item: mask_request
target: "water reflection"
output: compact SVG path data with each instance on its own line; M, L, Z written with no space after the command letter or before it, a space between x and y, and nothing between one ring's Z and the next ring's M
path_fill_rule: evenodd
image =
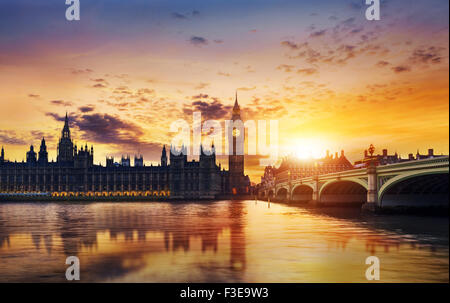
M73 255L80 257L82 281L171 282L365 282L365 258L370 255L377 255L384 265L382 280L386 282L437 281L448 281L448 219L399 216L364 216L358 210L312 209L250 201L238 202L223 201L211 203L128 203L62 204L42 203L0 204L0 281L64 281L65 257ZM418 265L421 272L415 272Z

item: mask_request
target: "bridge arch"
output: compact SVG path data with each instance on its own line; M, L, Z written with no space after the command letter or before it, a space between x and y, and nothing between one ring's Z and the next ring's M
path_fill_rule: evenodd
M288 189L287 189L283 187L279 188L276 192L276 199L281 200L287 200L288 198Z
M259 190L257 193L257 197L260 199L265 199L267 197L266 193L267 192L263 190Z
M415 207L438 206L448 206L449 190L448 168L436 168L427 170L409 172L394 177L390 179L382 185L378 192L378 199L380 207L389 207L402 206Z
M307 184L301 184L297 185L292 189L291 200L295 202L308 202L312 200L313 200L313 195L314 189L311 185Z
M331 180L327 182L322 185L319 191L319 202L325 204L363 204L367 202L367 195L368 187L367 183L363 180L356 178L344 178L337 180Z

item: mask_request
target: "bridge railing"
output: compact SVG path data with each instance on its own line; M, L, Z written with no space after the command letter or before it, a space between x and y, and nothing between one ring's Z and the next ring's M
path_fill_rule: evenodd
M403 167L416 166L430 164L446 164L446 162L448 166L449 160L449 156L438 156L434 158L423 159L419 160L412 160L399 163L388 164L386 165L378 166L377 169L392 168L399 168Z

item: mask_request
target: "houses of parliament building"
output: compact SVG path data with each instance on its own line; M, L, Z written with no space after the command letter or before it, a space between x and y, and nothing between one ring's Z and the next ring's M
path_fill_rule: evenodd
M229 171L224 170L216 163L216 156L213 144L211 151L207 153L201 148L199 160L188 161L186 152L176 152L171 149L168 153L164 145L162 149L160 165L154 166L144 166L143 156L135 156L134 166L130 166L130 157L122 158L121 163L115 163L113 158L106 158L106 166L94 164L94 148L86 146L79 148L72 142L67 113L58 146L57 155L57 161L48 162L48 154L45 139L42 139L39 151L36 152L32 145L26 155L26 161L19 162L6 160L3 146L0 157L0 195L42 194L56 196L155 196L173 199L212 199L234 195L244 195L248 193L250 184L249 177L244 175L244 157L239 155L229 155ZM240 119L240 109L236 98L233 110L232 120ZM237 139L233 137L234 145Z

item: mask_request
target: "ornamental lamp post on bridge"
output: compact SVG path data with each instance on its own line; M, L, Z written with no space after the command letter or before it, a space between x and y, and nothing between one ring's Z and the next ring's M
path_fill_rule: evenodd
M368 181L367 204L363 205L363 209L368 209L366 210L375 211L378 207L378 184L376 167L379 165L378 158L373 156L375 148L371 143L368 150L370 157L366 158L363 160L366 164L367 170Z
M289 168L288 171L288 189L289 187L287 195L287 201L288 203L291 202L292 197L292 193L291 176L291 168Z
M313 191L311 204L316 206L319 205L320 201L318 200L320 199L319 194L319 180L318 165L317 161L315 161L314 164L314 170L313 181L314 179L313 187Z

